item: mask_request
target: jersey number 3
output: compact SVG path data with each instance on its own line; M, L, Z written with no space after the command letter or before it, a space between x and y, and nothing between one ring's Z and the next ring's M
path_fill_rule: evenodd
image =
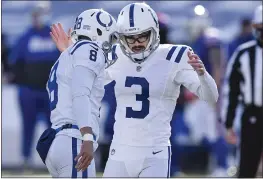
M141 86L142 91L141 94L136 94L136 101L141 101L142 105L142 107L140 111L135 111L131 108L133 107L126 107L126 118L131 118L144 119L149 113L150 102L148 98L149 98L149 85L148 81L144 78L138 77L128 77L130 76L126 77L125 86L126 87L132 87L133 85L137 85Z
M56 81L57 81L57 79L56 72L58 67L59 61L57 61L53 68L52 68L48 82L48 89L50 104L50 109L51 111L55 109L58 101L58 85Z

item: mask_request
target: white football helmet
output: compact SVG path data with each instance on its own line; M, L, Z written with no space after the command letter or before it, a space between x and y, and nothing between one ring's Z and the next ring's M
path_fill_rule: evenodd
M156 12L148 5L144 3L133 3L128 5L127 5L121 10L117 20L117 25L119 36L119 40L121 48L124 54L130 58L133 62L138 62L140 63L146 60L147 57L158 47L160 42L159 31L159 27L158 18ZM149 42L146 48L143 52L138 53L134 53L128 46L124 36L137 35L141 34L148 31L150 31L150 37Z
M102 48L105 53L109 53L111 49L112 44L117 32L116 20L107 12L101 9L90 9L81 13L76 19L72 34L71 35L73 42L80 40L80 37L85 37L92 41L96 42Z

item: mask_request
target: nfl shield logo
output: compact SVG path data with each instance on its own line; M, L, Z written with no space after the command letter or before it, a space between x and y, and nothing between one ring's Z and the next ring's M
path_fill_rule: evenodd
M138 72L141 71L142 66L141 68L141 66L137 66L137 70Z

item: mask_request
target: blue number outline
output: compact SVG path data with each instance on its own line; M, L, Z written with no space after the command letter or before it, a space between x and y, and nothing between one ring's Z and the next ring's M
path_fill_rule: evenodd
M81 17L78 18L77 16L75 23L74 30L82 28L81 27L81 25L83 18Z
M58 91L57 76L56 74L59 62L60 61L57 61L51 70L48 82L49 99L50 103L50 111L53 111L55 109L58 102ZM53 92L54 90L54 98L52 102L51 100L51 92ZM51 82L51 77L54 76L53 80Z

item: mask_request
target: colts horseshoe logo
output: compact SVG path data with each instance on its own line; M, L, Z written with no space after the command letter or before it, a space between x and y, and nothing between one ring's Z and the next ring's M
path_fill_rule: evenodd
M106 27L110 27L112 25L113 21L110 15L109 14L110 20L111 21L107 24L104 24L102 21L101 23L100 16L102 12L99 12L96 16L98 22L101 26Z

